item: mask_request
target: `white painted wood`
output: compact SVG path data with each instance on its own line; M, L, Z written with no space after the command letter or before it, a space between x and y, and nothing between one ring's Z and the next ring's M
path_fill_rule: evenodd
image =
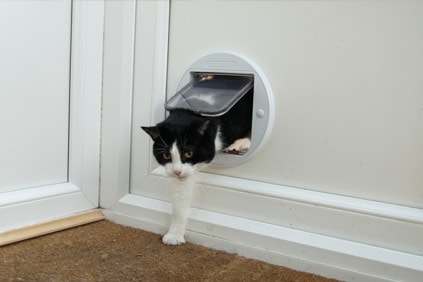
M129 192L129 183L131 151L131 124L133 80L135 21L136 5L136 1L107 1L105 4L105 20L104 64L103 99L102 123L101 166L101 207L106 208L110 208L123 196ZM146 62L146 66L151 65Z
M421 246L423 214L419 207L404 206L344 195L312 186L307 189L294 188L281 181L265 181L259 174L265 168L274 173L272 166L264 165L266 159L276 155L277 151L264 152L249 164L226 171L208 171L203 173L193 200L193 207L189 220L187 237L188 241L290 267L348 281L418 281L423 274L422 250ZM253 10L265 15L258 3L265 3L269 10L276 7L298 5L293 11L300 21L303 10L313 11L314 7L321 4L337 6L353 5L351 1L336 2L260 1L200 1L196 2L176 1L172 5L172 16L174 7L180 13L199 7L222 12L227 21L230 13L235 13L237 20L228 25L223 19L220 24L226 24L226 31L236 30L240 34L239 41L224 35L219 40L212 26L192 25L192 20L172 19L169 31L166 23L169 7L167 1L139 1L136 7L133 2L111 3L106 4L106 33L111 32L114 37L125 27L120 43L108 43L106 38L105 66L104 112L102 142L102 206L106 207L105 214L108 219L158 233L164 234L170 222L170 182L163 175L162 171L152 159L150 138L139 130L140 125L154 124L164 117L163 105L165 101L166 61L167 33L170 32L170 50L168 92L176 85L179 71L191 63L190 58L201 56L203 51L221 51L217 44L226 44L225 49L250 50L244 55L259 54L265 56L271 53L271 46L255 45L256 37L272 33L259 27L243 30L236 25L246 23L245 17L237 14L235 7L248 14L250 19ZM180 34L173 31L184 29L203 39L185 49L177 49L184 44L175 38ZM131 51L135 50L134 59L122 54L123 50ZM266 59L261 57L256 62L270 69ZM312 13L313 19L326 10L318 9ZM212 34L210 39L202 38L203 32ZM272 144L285 144L276 137ZM201 22L208 17L203 14L197 22ZM278 130L286 130L279 121ZM285 16L292 19L289 8ZM274 49L279 52L285 49L279 46ZM286 97L280 94L277 103ZM274 77L270 81L280 81ZM267 17L265 23L271 19Z
M169 6L169 1L133 1L117 2L106 2L105 45L102 129L101 191L101 207L110 208L129 192L130 181L136 181L148 176L150 169L149 153L142 150L131 153L131 144L141 142L141 146L149 147L149 142L141 133L140 125L157 122L164 117L164 109L160 106L165 95L166 67ZM141 116L141 122L137 118L131 123L133 106L136 110L135 116ZM133 91L147 93L152 95L133 96ZM138 168L136 172L130 172L131 163ZM134 47L137 51L136 64L134 60ZM158 110L152 111L150 106L144 107L153 104ZM134 82L133 75L140 78ZM135 39L135 29L139 35ZM134 150L140 150L138 146L132 148Z
M72 63L71 84L70 119L69 170L69 182L80 188L85 197L92 203L93 207L97 207L99 203L100 154L102 86L103 48L104 8L104 1L75 1L74 5L72 41Z
M2 200L0 207L0 232L18 229L40 223L56 219L83 211L95 208L93 205L81 191L79 187L69 183L60 184L16 191L1 194Z
M133 100L133 105L132 144L138 144L131 147L131 181L130 188L134 187L133 183L139 183L146 177L148 177L150 171L157 166L152 159L150 152L145 151L145 147L150 148L151 144L149 138L145 138L145 133L139 126L151 125L155 124L163 120L165 116L164 101L166 94L167 66L168 39L169 25L169 1L162 1L155 4L147 1L138 3L137 16L137 25L136 44L137 48L135 66L135 74ZM143 105L151 105L146 107Z
M44 2L28 1L0 1L0 33L2 38L0 46L0 129L1 133L0 144L0 193L32 187L67 182L69 88L71 11L71 1Z
M25 189L25 191L14 191L6 193L2 193L0 201L0 207L3 207L31 201L41 199L45 197L53 197L62 194L74 193L78 191L78 189L76 186L69 183L64 183L60 184Z
M287 227L353 241L410 253L418 255L423 255L421 240L423 234L423 212L419 209L399 206L317 192L311 192L305 190L223 176L212 175L201 172L193 201L192 206L198 208L275 225ZM165 201L171 201L171 182L166 178L163 169L157 169L137 190L142 191L142 196L158 199Z
M63 60L70 61L71 67L70 96L69 175L61 183L33 188L6 192L0 194L0 232L15 229L66 216L98 207L99 183L99 172L101 91L104 5L104 1L73 1L72 14L72 54L68 53ZM58 5L58 3L69 3L69 1L51 1L47 2L29 1L35 5ZM48 159L40 159L39 162L48 162ZM69 28L67 36L71 36ZM68 73L66 79L70 79ZM42 41L43 37L37 39Z

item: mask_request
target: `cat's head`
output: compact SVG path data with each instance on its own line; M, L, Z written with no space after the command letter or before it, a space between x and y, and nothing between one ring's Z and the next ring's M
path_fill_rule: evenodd
M195 173L194 172L210 163L214 157L215 151L214 139L216 134L216 130L211 122L207 120L206 121L194 122L184 125L172 123L165 121L160 123L155 126L141 128L150 135L154 142L153 147L153 153L158 163L164 166L167 174L182 179Z

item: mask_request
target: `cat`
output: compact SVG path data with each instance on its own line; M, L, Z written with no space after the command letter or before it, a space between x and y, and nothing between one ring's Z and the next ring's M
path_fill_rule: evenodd
M184 235L195 181L196 172L206 167L219 151L238 152L244 152L249 149L251 142L251 132L253 97L253 90L249 90L225 115L217 117L202 116L191 111L185 110L170 110L167 118L163 121L154 126L146 127L141 127L154 140L153 153L158 163L164 167L167 175L174 179L173 194L172 220L168 231L162 239L163 243L169 245L180 245L185 243Z

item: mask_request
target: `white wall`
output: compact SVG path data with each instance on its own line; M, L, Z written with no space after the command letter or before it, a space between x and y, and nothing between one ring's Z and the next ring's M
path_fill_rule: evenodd
M247 164L229 169L215 169L215 173L294 187L421 208L423 207L423 95L422 81L423 73L423 2L418 1L174 1L171 8L168 95L173 95L181 76L190 64L207 53L226 50L243 54L257 63L267 75L275 94L276 108L276 119L274 129L268 145L256 158Z

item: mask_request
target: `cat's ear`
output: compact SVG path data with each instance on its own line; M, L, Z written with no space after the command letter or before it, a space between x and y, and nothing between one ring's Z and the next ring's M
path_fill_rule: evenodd
M141 127L146 133L150 135L150 136L153 140L157 139L160 135L157 127L156 126L153 126L149 127Z
M206 120L206 121L202 123L200 127L198 128L198 132L200 135L204 135L205 131L209 128L210 124L210 120Z

